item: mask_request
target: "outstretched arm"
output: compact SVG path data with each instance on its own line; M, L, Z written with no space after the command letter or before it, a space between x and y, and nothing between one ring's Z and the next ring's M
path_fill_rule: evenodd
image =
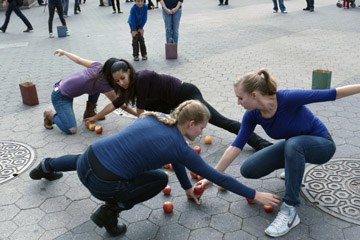
M349 85L337 88L336 89L336 99L338 99L352 95L359 93L360 93L360 84L357 84L353 85Z
M57 49L54 53L54 55L59 54L59 56L63 56L64 55L68 57L68 58L76 63L88 68L89 67L96 61L87 60L80 57L71 53L65 51L61 49Z

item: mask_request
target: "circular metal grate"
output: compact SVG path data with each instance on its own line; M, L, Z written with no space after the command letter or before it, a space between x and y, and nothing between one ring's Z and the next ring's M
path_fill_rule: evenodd
M338 218L355 224L360 225L360 159L336 159L322 165L312 165L306 169L304 177L304 186L302 190L303 195L311 202L315 203L316 206L327 213Z
M0 184L4 182L8 181L17 176L26 170L31 164L35 158L35 152L31 147L26 144L17 142L7 141L0 141Z

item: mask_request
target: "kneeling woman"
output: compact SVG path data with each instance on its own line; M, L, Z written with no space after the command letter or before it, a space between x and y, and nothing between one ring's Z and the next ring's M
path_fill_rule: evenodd
M197 196L193 192L193 188L186 172L185 167L194 172L237 194L251 199L255 199L262 203L277 206L280 200L278 196L270 193L258 192L242 184L235 179L216 170L203 161L199 154L187 145L183 137L185 136L192 141L201 134L203 129L207 125L210 114L207 108L197 100L191 100L183 103L167 118L163 115L151 112L146 113L134 122L116 134L95 141L82 155L67 155L56 158L46 158L30 172L31 179L40 179L55 180L62 176L61 171L70 171L77 170L80 181L86 186L93 196L105 202L90 218L100 227L105 227L108 233L112 235L118 235L126 231L125 224L118 224L118 216L121 211L131 209L134 205L150 199L159 193L168 184L168 178L164 171L158 169L169 162L173 165L175 173L188 198L194 199L200 205Z
M239 133L241 123L227 118L222 115L208 103L204 100L200 91L196 86L190 83L184 82L170 75L159 74L153 71L144 70L137 72L128 61L122 59L112 65L111 72L115 82L117 83L114 87L116 92L120 94L119 98L106 106L103 111L100 112L95 116L87 120L94 122L102 118L107 114L113 111L120 106L127 106L136 104L136 116L140 116L145 110L150 111L156 111L168 114L180 104L187 100L195 99L200 101L209 109L211 116L209 123L235 134ZM256 150L260 150L272 144L253 133L247 143Z

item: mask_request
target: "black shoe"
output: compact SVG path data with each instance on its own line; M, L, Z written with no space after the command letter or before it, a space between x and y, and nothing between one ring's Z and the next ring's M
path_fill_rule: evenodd
M218 6L222 6L224 4L220 3L219 2Z
M309 11L311 9L307 7L308 8L304 8L303 11Z
M0 31L4 33L7 31L5 30L1 27L0 26Z
M100 7L105 6L102 2L99 6Z
M311 7L310 12L314 12L314 9L312 8Z
M225 2L224 5L228 5L228 2Z
M269 142L265 140L263 141L257 145L254 149L256 150L254 151L259 151L269 146L273 145L273 143Z
M106 231L112 236L117 236L125 232L126 232L126 225L124 224L118 224L118 217L121 210L116 204L106 203L106 204L99 207L91 216L91 220L100 228L105 227Z
M42 178L44 178L50 181L56 180L62 177L63 175L63 173L59 172L50 172L46 173L42 170L41 163L32 170L31 171L29 175L31 176L29 177L35 180L39 180Z
M22 32L30 32L34 29L32 28L27 28L27 29Z

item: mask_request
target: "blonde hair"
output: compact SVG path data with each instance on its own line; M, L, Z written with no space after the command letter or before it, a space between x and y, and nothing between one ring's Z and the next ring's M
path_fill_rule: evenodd
M204 119L209 120L211 116L209 111L206 106L199 101L197 100L189 100L180 104L171 114L169 118L167 118L158 113L154 112L148 112L141 114L141 117L150 116L148 115L154 116L161 122L167 125L173 125L178 124L180 125L188 121L193 120L194 120L196 125L204 121Z
M257 72L251 72L244 75L234 81L234 87L238 87L241 84L245 92L250 93L255 92L253 91L257 90L263 95L272 95L276 94L277 90L277 84L276 80L272 77L266 69L262 68Z

